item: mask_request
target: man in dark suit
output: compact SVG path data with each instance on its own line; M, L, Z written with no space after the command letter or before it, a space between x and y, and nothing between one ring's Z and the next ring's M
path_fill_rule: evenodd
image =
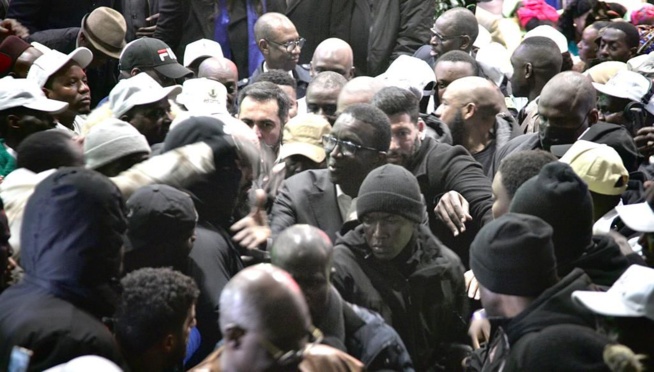
M254 81L258 75L269 70L279 69L290 73L297 82L296 95L299 100L305 96L307 86L311 80L311 76L307 70L298 65L301 52L306 40L300 36L294 24L285 15L278 13L266 13L258 19L254 27L255 36L258 47L264 57L264 62L259 65L248 81Z

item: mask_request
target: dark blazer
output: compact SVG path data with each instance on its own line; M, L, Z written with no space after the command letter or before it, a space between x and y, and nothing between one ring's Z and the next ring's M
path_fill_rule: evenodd
M336 234L340 229L343 223L337 200L335 185L330 181L328 170L308 170L287 179L282 185L272 208L270 226L274 237L285 229L295 224L308 224L319 228L325 232L334 243L336 239Z
M311 77L309 71L308 71L299 65L297 65L293 71L293 77L295 78L297 86L296 91L296 98L299 99L305 97L308 85L311 81ZM254 72L251 77L247 81L247 85L251 83L257 76L263 73L263 62Z
M310 62L318 44L328 38L333 37L337 37L343 39L347 38L348 28L348 24L344 21L348 16L348 9L346 5L351 0L333 0L329 1L319 0L289 0L287 6L287 0L269 0L269 11L285 14L294 24L299 34L307 40L302 50L300 57L300 63L305 64Z
M178 56L183 56L186 45L203 38L214 40L214 21L217 16L217 10L213 1L191 0L159 0L159 10L160 16L154 36L169 45ZM230 16L230 23L228 27L229 39L232 51L232 59L238 68L239 80L249 77L248 66L248 47L247 12L244 0L235 1Z

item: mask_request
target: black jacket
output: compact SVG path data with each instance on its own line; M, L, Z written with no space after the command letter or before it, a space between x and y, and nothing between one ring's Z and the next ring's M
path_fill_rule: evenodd
M399 334L407 347L417 370L426 370L442 362L442 358L449 356L443 350L451 344L465 339L465 326L467 317L465 288L462 265L458 257L435 238L427 228L421 225L416 230L412 239L400 255L391 261L379 261L373 255L365 240L362 226L357 227L337 241L334 254L334 268L333 283L346 301L379 312L384 318Z
M241 175L240 171L235 164L235 154L230 153L219 159L213 159L216 163L216 171L190 186L187 190L191 196L198 214L198 224L196 230L196 240L189 256L191 260L189 274L196 282L200 290L196 311L197 326L202 338L201 345L187 365L192 366L204 359L212 351L221 337L218 320L220 294L227 283L243 266L239 252L233 244L227 230L231 223L231 215L236 201ZM218 136L224 136L223 123L217 119L209 117L193 117L169 133L164 143L163 152Z
M484 175L482 168L462 146L452 146L439 142L427 137L423 142L418 152L406 167L417 179L426 202L427 210L432 231L446 246L452 248L458 255L464 263L468 262L468 254L469 246L475 235L484 224L492 219L491 211L492 205L491 181ZM435 216L434 209L443 194L452 190L457 191L468 201L471 215L473 220L466 225L466 232L455 239L450 230Z
M493 166L489 172L489 174L492 178L498 170L502 160L508 156L516 152L530 150L542 149L542 147L538 133L530 133L528 134L520 135L512 139L501 148L497 150L494 157Z
M323 333L325 337L322 343L348 353L365 364L367 371L388 370L409 372L414 370L412 362L404 344L395 330L387 324L379 314L358 306L343 301L336 289L332 286L324 318L319 320L314 319L315 324Z
M590 278L593 283L599 286L607 287L611 287L630 265L630 263L626 256L622 254L619 247L612 237L601 235L593 236L593 244L585 251L583 255L573 262L567 265L559 265L559 275L563 276L569 273L574 267L582 269Z
M545 291L526 309L514 318L491 319L491 341L483 348L477 350L471 359L467 370L477 371L608 371L608 367L604 364L602 354L604 348L610 341L594 332L595 320L594 315L575 306L571 298L572 291L592 289L590 278L577 268L565 277L558 283ZM488 356L488 351L494 349L492 360Z
M99 319L112 315L118 298L117 281L121 260L122 234L126 227L122 197L117 187L99 173L73 168L64 168L49 176L37 186L25 209L21 239L21 264L26 273L22 282L4 291L0 297L0 370L6 370L13 345L21 346L34 351L28 370L39 371L66 362L76 357L89 354L99 355L121 364L120 354L111 334Z

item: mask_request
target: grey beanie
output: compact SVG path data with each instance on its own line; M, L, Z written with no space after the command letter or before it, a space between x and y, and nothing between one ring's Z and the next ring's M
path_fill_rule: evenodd
M145 153L150 154L151 150L145 137L135 128L130 124L115 118L110 118L91 128L84 141L84 150L86 167L90 169L96 169L122 157L137 153Z
M420 223L423 218L425 207L422 201L420 189L417 180L414 175L401 166L388 164L377 168L370 172L361 185L356 202L357 215L359 219L372 212L382 212L400 215L416 223Z

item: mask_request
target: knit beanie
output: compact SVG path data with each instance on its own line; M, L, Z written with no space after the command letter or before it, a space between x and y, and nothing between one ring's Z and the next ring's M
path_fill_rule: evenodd
M122 157L137 153L145 153L150 154L151 150L145 137L135 128L130 124L114 118L110 118L97 125L92 127L85 138L84 145L84 151L86 162L86 167L90 169L96 169L112 162Z
M420 189L417 181L414 175L401 166L388 164L377 168L370 172L361 185L356 202L357 215L360 220L367 214L373 212L381 212L399 215L417 223L422 221L425 208L422 202Z
M526 297L537 296L557 282L556 265L552 242L552 228L540 218L524 214L508 213L485 225L476 236L470 247L470 267L479 283L494 293Z
M516 191L509 208L510 212L527 214L539 217L549 224L553 229L553 241L556 259L559 265L567 263L579 257L592 243L593 211L592 200L587 186L568 164L560 162L554 162L546 165L541 169L540 173L527 181Z

